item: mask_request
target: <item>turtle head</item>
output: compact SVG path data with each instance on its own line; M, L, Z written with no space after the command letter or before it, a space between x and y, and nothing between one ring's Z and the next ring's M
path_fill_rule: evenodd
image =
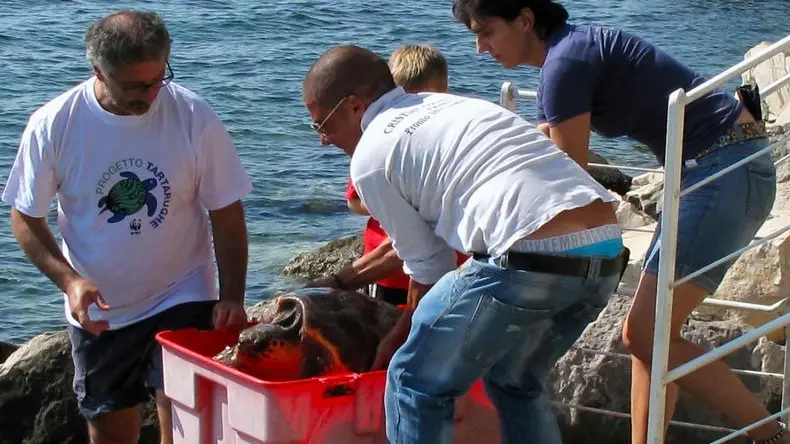
M233 362L237 367L243 368L262 379L269 380L297 379L300 374L304 356L304 351L301 346L303 317L301 304L288 301L277 300L277 309L272 320L264 320L240 333L238 341L234 351Z
M397 308L359 293L321 288L294 291L263 303L254 312L253 317L257 318L258 324L242 331L235 346L227 351L225 362L263 380L292 380L332 374L367 371L374 360L379 342L401 316Z

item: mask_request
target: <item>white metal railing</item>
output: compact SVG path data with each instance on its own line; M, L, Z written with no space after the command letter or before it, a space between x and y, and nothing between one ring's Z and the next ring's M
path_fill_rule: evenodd
M688 92L679 89L670 95L668 106L668 123L664 169L657 169L608 164L590 163L590 166L623 170L664 173L663 211L661 216L662 232L660 238L662 253L659 264L651 379L650 392L647 444L659 444L664 442L664 420L666 385L716 360L721 358L779 328L785 328L785 337L790 338L790 315L787 297L770 305L706 298L703 304L733 309L771 313L782 313L779 317L670 371L668 367L669 340L673 290L679 285L732 258L736 258L746 251L763 244L790 230L790 225L777 230L679 280L674 280L674 267L676 256L678 212L680 198L759 156L768 153L787 139L777 142L684 190L680 190L681 153L685 107L689 104L741 74L781 52L790 50L790 34L759 54L728 69ZM783 382L781 410L751 425L735 430L708 425L670 421L671 425L730 432L712 444L726 442L776 418L783 417L787 423L790 419L790 343L785 349L784 374L734 369L732 373L766 377L781 378ZM500 92L500 105L514 112L516 99L536 100L536 91L520 90L512 82L503 82ZM554 402L555 405L598 413L610 416L631 418L625 413L576 405ZM761 94L763 99L790 82L790 73L762 89ZM577 350L626 359L629 355L577 348ZM790 159L789 154L775 162L776 166ZM642 229L623 229L633 231L653 231ZM623 293L622 284L617 292Z
M661 223L662 225L657 294L651 373L647 443L659 444L664 442L664 418L666 395L666 385L695 370L722 357L772 331L790 325L790 313L784 314L776 320L767 323L744 335L710 351L669 372L668 365L670 330L673 291L678 284L675 280L675 270L680 192L680 180L685 107L713 90L722 86L730 80L790 47L790 35L751 58L741 62L708 80L687 93L681 89L670 94L668 106L668 123L666 141L664 189ZM719 443L759 426L759 422L723 437ZM783 396L782 404L783 410L776 417L784 415L788 412L787 399ZM720 177L729 171L720 171L710 177ZM787 352L784 362L788 363ZM785 376L785 388L788 381ZM765 418L763 422L771 419Z
M777 90L782 86L790 82L790 72L788 74L769 85L761 92L761 97L766 97Z

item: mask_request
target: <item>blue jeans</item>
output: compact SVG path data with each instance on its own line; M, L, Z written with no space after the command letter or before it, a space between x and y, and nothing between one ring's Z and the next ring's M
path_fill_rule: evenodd
M447 274L423 297L413 315L411 331L405 343L394 355L389 365L385 396L386 428L389 442L395 444L448 444L452 442L454 398L464 394L477 379L483 378L487 394L498 411L503 444L531 442L545 444L562 443L556 417L540 382L560 357L566 353L588 324L596 318L616 289L621 275L599 276L597 266L584 278L504 269L486 262L470 259L460 268Z
M763 224L772 209L776 192L776 173L770 154L766 154L681 197L679 207L678 236L675 279L679 279L741 248L749 243ZM685 189L707 177L768 146L770 142L767 138L746 141L721 148L699 159L694 167L684 167L681 178L681 189ZM735 259L726 262L691 280L711 294L715 292ZM660 252L661 223L659 221L644 266L644 271L657 275Z

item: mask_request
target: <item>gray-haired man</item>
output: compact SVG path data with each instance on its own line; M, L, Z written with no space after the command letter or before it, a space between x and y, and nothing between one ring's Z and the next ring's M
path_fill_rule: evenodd
M171 42L166 26L156 13L121 10L97 21L86 34L86 44L95 75L34 111L25 129L2 199L12 207L12 229L24 253L63 293L75 367L74 388L81 413L87 418L91 443L137 443L140 425L140 405L150 397L148 389L155 389L163 443L172 442L170 405L162 393L161 355L154 338L157 331L187 327L206 328L239 328L245 324L244 298L247 261L247 235L241 199L251 190L251 183L218 116L199 96L174 82L169 60ZM58 197L58 224L64 240L61 252L45 219L52 199ZM215 287L214 255L219 273L219 295Z

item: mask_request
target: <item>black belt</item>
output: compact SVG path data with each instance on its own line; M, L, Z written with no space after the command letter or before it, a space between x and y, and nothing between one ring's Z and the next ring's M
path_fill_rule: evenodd
M561 256L533 253L526 253L509 251L504 254L501 261L501 267L525 271L581 277L586 277L594 260L600 261L600 276L609 276L618 274L622 276L628 263L630 252L628 248L624 247L622 252L615 258L596 258ZM487 260L490 256L486 254L472 253L472 257L476 260Z

